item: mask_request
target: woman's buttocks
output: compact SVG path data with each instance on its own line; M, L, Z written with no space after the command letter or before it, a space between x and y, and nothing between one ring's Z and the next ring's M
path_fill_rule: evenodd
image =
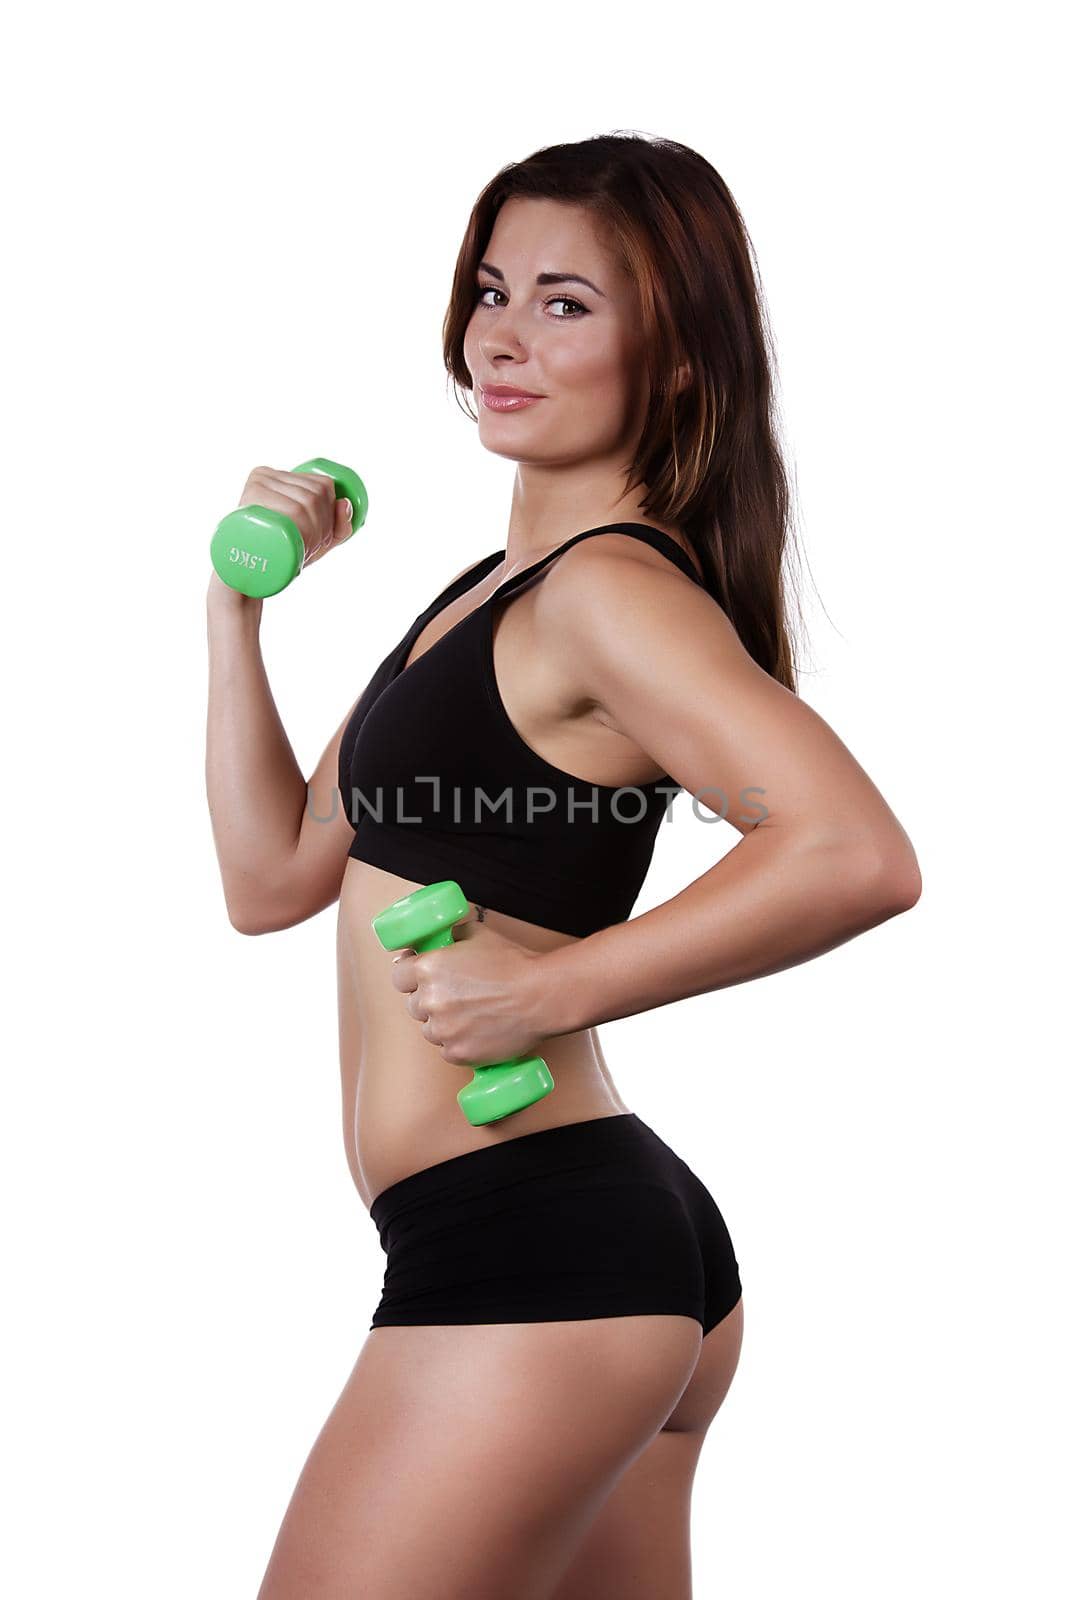
M538 1047L554 1078L555 1088L540 1101L520 1112L479 1128L469 1125L455 1098L470 1077L474 1067L445 1061L439 1047L427 1041L392 980L393 953L382 948L370 923L387 906L420 885L350 857L339 898L337 948L341 1066L345 1146L356 1187L367 1207L387 1187L438 1162L549 1127L629 1111L615 1088L602 1055L595 1029L550 1037ZM506 937L532 950L546 951L574 941L572 937L486 909L485 921Z

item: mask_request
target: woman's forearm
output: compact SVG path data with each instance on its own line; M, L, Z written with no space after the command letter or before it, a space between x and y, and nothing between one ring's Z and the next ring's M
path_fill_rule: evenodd
M209 810L226 903L231 920L239 926L255 915L298 843L308 789L275 706L261 654L259 632L262 602L228 591L213 574L207 600L209 675L206 752L206 779Z
M539 1003L546 1036L582 1029L783 970L832 949L914 904L919 892L918 867L905 854L894 868L876 848L820 838L796 838L790 830L761 824L705 874L667 902L627 922L609 926L577 942L547 952L538 962Z

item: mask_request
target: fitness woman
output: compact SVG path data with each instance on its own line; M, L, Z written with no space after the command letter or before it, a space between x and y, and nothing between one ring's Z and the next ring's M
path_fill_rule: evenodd
M470 397L481 445L516 464L506 543L458 573L439 595L410 594L423 609L346 714L306 781L274 707L258 644L261 602L210 579L207 789L231 923L248 935L288 928L336 902L343 1135L352 1177L386 1252L382 1296L361 1351L299 1477L263 1577L258 1600L676 1600L691 1595L689 1501L700 1449L738 1365L744 1313L734 1244L709 1189L618 1094L595 1025L781 970L824 952L915 904L922 884L911 843L880 793L825 722L797 697L782 581L789 513L760 298L744 223L721 177L699 154L671 141L616 134L542 150L502 171L478 197L461 247L444 329L446 371ZM669 901L629 920L666 804L692 795L742 836L730 853ZM289 514L314 564L352 533L348 510L328 477L256 467L241 499ZM472 907L444 949L387 953L371 928L373 916L422 885L453 877ZM539 1053L556 1086L524 1111L473 1127L455 1101L475 1065Z

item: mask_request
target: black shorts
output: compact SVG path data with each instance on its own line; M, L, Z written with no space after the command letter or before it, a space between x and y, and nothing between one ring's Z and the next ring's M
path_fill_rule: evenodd
M383 1292L370 1327L536 1322L661 1313L689 1315L699 1321L705 1335L738 1303L742 1286L730 1236L714 1198L686 1164L633 1112L552 1127L481 1148L419 1170L379 1193L370 1208L386 1258Z

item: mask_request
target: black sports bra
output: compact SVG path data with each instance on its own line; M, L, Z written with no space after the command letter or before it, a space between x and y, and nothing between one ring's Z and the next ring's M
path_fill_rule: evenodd
M505 560L506 550L495 551L453 582L415 620L404 637L379 666L346 725L339 746L338 779L345 813L356 834L347 854L422 885L453 877L470 901L549 929L582 936L627 918L644 881L663 813L680 786L668 775L640 785L612 787L577 778L540 756L524 742L503 707L493 660L492 603L528 581L575 543L603 532L627 533L660 551L703 588L703 582L688 556L665 532L641 524L621 522L584 530L507 580L405 668L410 649L429 620Z

